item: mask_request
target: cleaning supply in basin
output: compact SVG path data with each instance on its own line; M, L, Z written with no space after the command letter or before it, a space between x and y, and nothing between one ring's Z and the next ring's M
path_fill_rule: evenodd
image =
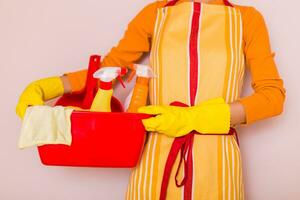
M127 73L127 69L126 68L118 67L104 67L96 71L93 75L93 77L99 79L100 81L98 90L91 106L91 111L100 112L111 112L111 99L113 92L112 86L113 84L113 80L117 78L122 84L124 88L125 87L120 77L126 74Z
M60 106L51 107L49 106L32 106L27 108L22 125L21 129L21 133L18 144L18 148L24 148L33 146L37 145L52 144L60 144L71 145L72 140L71 129L71 123L70 119L73 109L71 108Z
M153 78L154 76L153 72L150 66L139 64L133 64L133 67L131 67L135 72L137 76L136 83L135 87L134 87L130 103L127 112L137 112L139 107L145 106L147 102L149 86L149 82L150 78Z

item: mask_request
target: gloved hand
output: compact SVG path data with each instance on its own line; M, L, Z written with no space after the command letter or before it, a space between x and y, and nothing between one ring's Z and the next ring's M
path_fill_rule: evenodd
M227 134L230 129L230 109L229 105L225 102L223 98L216 98L204 102L199 105L191 107L164 106L149 106L141 107L138 112L147 114L156 115L156 116L142 121L147 131L156 131L164 134L171 137L179 137L187 134L194 130L202 134Z
M38 105L44 105L44 101L46 101L56 97L61 96L64 92L64 87L62 81L59 77L50 77L33 82L28 85L20 96L19 101L16 107L16 113L22 120L28 106L33 105L31 106Z

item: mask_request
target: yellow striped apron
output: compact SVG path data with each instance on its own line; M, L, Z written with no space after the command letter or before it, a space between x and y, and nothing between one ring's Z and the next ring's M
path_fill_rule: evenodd
M223 5L217 5L193 2L182 2L175 4L178 0L172 0L172 6L157 8L157 15L150 57L150 63L157 77L150 83L150 96L151 104L158 105L168 105L172 102L178 101L188 105L196 105L211 98L223 97L227 103L233 102L239 98L242 87L245 67L242 43L242 20L240 11L234 7ZM192 148L193 162L192 198L196 200L244 200L244 195L240 151L234 136L230 135L195 135ZM149 133L143 154L137 167L133 169L127 190L126 199L133 200L155 200L160 198L160 193L166 161L174 139L158 133ZM177 187L175 181L176 167L172 168L166 199L171 200L184 199L184 187ZM174 167L179 165L180 155L175 160ZM179 173L180 177L184 177L184 169L180 168Z

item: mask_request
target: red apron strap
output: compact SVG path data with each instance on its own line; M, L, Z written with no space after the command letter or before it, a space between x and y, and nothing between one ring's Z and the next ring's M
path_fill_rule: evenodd
M181 137L179 138L175 138L168 156L165 166L162 182L160 194L160 200L164 200L166 199L168 184L169 186L169 181L171 173L173 167L178 154L184 143L186 139L185 137ZM181 157L179 166L178 167L179 169L182 162L182 157ZM177 184L177 180L176 178L176 182ZM178 168L177 171L178 173ZM177 172L176 175L177 177Z
M184 195L184 199L187 200L191 200L192 198L193 179L193 153L192 155L193 150L193 146L195 131L193 131L193 132L187 135L187 138L185 146L187 147L187 159L185 167L185 176ZM186 155L185 153L184 155Z
M172 0L168 2L165 6L165 7L169 6L173 6L180 0ZM227 0L223 0L224 4L224 5L232 7L234 6Z
M178 188L184 186L184 200L188 200L192 199L192 194L193 172L193 157L192 153L193 149L193 144L195 131L182 137L175 138L171 147L166 163L163 176L160 195L160 200L166 200L167 190L168 186L171 172L178 154L180 153L180 159L179 163L177 167L175 178L175 183ZM177 180L182 163L184 164L184 176L180 183L178 179ZM175 106L187 107L188 105L179 102L175 102L170 105Z

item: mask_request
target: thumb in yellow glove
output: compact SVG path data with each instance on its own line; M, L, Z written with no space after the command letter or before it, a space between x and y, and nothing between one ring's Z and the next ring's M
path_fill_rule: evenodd
M187 134L194 130L202 134L227 134L230 129L230 109L229 105L225 102L223 98L216 98L204 102L197 106L189 107L167 106L149 106L141 107L137 112L155 115L157 116L148 119L144 119L143 123L147 131L156 131L164 134L171 137L179 137Z
M64 88L62 80L58 77L50 77L33 82L28 85L23 92L20 97L18 103L16 107L16 113L22 120L28 106L33 105L31 106L38 105L44 105L44 101L46 101L56 97L61 96L64 92Z

